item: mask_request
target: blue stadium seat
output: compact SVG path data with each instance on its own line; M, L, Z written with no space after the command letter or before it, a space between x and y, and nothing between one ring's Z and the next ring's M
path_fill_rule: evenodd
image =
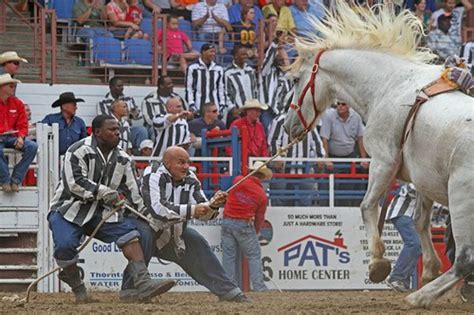
M94 61L97 62L102 62L114 64L122 64L121 52L122 50L120 40L110 37L94 37L92 46Z
M199 41L195 40L197 41L192 41L192 46L193 50L195 50L199 52L201 51L201 47L206 43L208 42L204 41Z
M147 65L152 65L152 55L153 55L151 43L149 40L137 39L129 39L124 41L124 45L125 57L126 63L138 64Z
M150 18L144 18L140 26L143 31L148 34L151 39L152 35L152 29L153 31L152 24L153 24L152 21L154 21ZM162 20L158 18L156 26L158 30L162 28Z
M48 3L50 8L55 10L58 19L68 19L68 20L73 18L73 8L75 4L76 0L52 0Z
M179 29L185 33L186 33L189 38L191 39L193 38L193 34L192 31L193 31L191 22L188 21L183 19L179 19Z

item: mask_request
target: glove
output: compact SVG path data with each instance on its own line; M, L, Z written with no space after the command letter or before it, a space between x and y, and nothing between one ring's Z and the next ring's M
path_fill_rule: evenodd
M117 203L121 200L120 199L118 192L115 190L110 189L103 195L102 200L105 206L114 207L116 203Z
M213 209L217 209L225 204L228 196L228 193L223 191L218 190L215 194L211 199L209 203L209 204Z
M156 232L158 232L162 227L162 222L153 217L152 214L148 213L148 215L146 216L148 220L148 222L151 228Z

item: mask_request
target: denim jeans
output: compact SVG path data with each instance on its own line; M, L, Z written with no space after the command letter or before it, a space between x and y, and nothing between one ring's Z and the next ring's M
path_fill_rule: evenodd
M145 127L141 126L134 126L130 128L130 132L131 140L133 148L139 149L140 145L143 140L149 139L148 135L148 131Z
M155 236L155 232L151 229L147 223L140 220L135 220L134 222L140 234L140 241L144 254L146 263L148 264L152 256L169 261L175 262L177 264L196 281L207 288L214 294L226 300L231 299L242 292L227 276L222 266L210 247L207 241L198 232L187 226L182 235L185 245L185 251L183 257L177 257L174 247L173 241L160 250L156 249ZM125 270L122 287L122 290L133 288L133 283L129 274Z
M11 183L20 184L22 181L30 165L35 158L38 147L36 143L28 139L25 139L23 147L18 151L22 151L22 159L16 164L10 177L9 173L8 164L7 160L4 154L4 148L14 148L17 138L13 136L0 136L0 184Z
M402 249L390 276L389 281L399 280L403 282L406 288L409 288L410 278L415 273L418 259L421 254L421 243L412 218L404 215L391 219L391 221L400 234L404 243L403 249Z
M252 285L254 291L264 291L268 290L264 282L263 272L261 258L261 251L254 225L251 223L245 221L228 218L224 218L222 222L222 229L221 233L222 237L221 241L223 250L223 266L228 276L236 283L238 283L236 276L236 261L239 250L248 258L250 277Z
M106 28L94 27L83 27L78 30L77 35L82 41L87 43L95 37L113 37L113 34L105 29Z

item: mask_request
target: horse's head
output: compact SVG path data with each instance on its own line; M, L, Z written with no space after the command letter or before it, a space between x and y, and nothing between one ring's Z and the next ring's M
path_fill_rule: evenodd
M302 54L298 57L294 64L290 66L291 75L294 81L294 94L292 102L285 121L284 128L291 140L306 131L309 131L315 128L317 118L320 114L328 105L322 103L327 97L327 89L319 74L319 65L321 57L325 50L320 50L316 56L308 53Z

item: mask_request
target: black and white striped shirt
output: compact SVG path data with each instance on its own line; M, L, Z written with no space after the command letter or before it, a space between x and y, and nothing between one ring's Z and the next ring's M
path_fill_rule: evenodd
M284 112L287 107L289 107L289 102L292 100L294 92L293 87L293 83L287 74L284 74L278 78L277 83L276 89L270 103L268 104L272 109L275 115L279 115Z
M164 115L160 115L156 116L153 120L153 127L155 128L156 136L153 153L153 156L157 156L161 157L166 149L171 146L182 144L190 141L190 134L188 124L186 120L182 118L179 119L174 122L170 122L167 118L172 114L168 114Z
M115 118L119 125L120 139L120 141L118 146L123 150L127 152L128 149L132 149L132 143L130 139L131 139L130 126L129 122L123 116L120 120L112 114L110 115Z
M256 73L253 68L246 64L241 68L233 62L224 72L225 79L227 107L229 109L235 107L239 108L243 106L246 100L251 99L259 99L258 94L258 86Z
M273 99L278 85L278 79L286 74L278 68L274 66L275 57L277 56L278 45L272 42L271 46L267 49L260 73L259 80L259 90L260 102L265 104L270 105L274 103Z
M472 67L473 67L474 63L474 41L468 41L462 45L460 56L461 57L465 59L466 63Z
M189 65L187 69L185 81L186 93L185 97L190 111L199 112L202 105L210 102L216 104L221 110L222 113L225 108L225 96L224 75L224 71L223 67L213 62L208 66L201 59Z
M416 206L417 200L417 195L415 187L412 183L408 183L410 184L405 184L401 187L399 192L397 196L390 202L389 208L387 212L386 219L387 220L393 219L404 215L405 216L413 217Z
M98 103L97 108L97 114L111 115L111 107L110 109L112 102L115 100L109 91L102 100ZM127 105L130 114L136 113L136 114L133 118L134 120L142 118L141 117L140 111L137 106L133 97L129 96L122 95L117 99L123 100Z
M186 177L180 182L175 182L166 167L162 164L154 163L145 170L141 189L144 201L148 212L162 223L158 235L156 243L159 249L163 248L173 239L177 248L184 250L185 246L181 236L186 226L186 221L193 219L195 205L201 203L208 201L202 189L199 181L193 172L189 171Z
M136 209L141 211L144 206L132 168L130 157L122 150L116 147L106 158L98 148L96 138L91 136L74 143L66 152L60 181L50 205L51 211L59 211L67 221L82 226L91 220L93 216L102 214L104 208L101 200L109 188L116 190L123 194L131 205Z
M145 126L149 127L153 126L153 118L158 115L164 115L167 113L166 108L166 103L169 98L175 97L180 98L183 104L184 109L185 111L187 107L185 101L176 93L172 92L169 96L165 97L158 95L157 90L147 95L144 99L142 103L142 110L144 121Z
M323 158L325 155L325 151L320 137L315 127L315 129L305 136L303 140L292 146L288 151L286 157L290 158L292 157L301 158L305 157L314 158ZM268 137L268 142L271 152L271 156L277 153L279 148L282 147L287 146L290 141L286 132L284 131L283 126L286 116L286 114L282 114L274 119L270 125ZM304 162L294 162L288 172L301 174L305 172L303 168Z

